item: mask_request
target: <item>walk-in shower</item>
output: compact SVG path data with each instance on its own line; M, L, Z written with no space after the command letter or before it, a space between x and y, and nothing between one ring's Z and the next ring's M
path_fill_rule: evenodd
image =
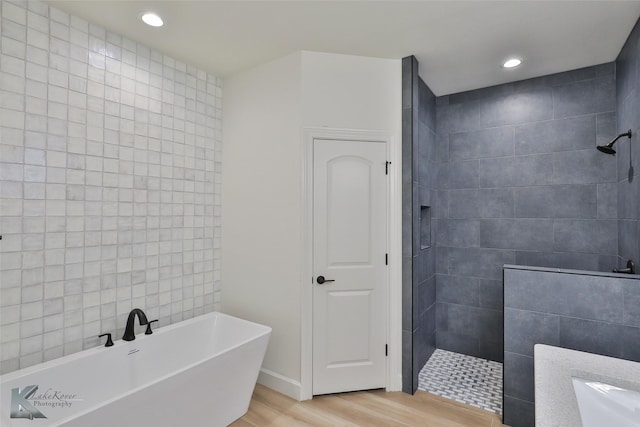
M616 153L615 149L613 149L613 145L614 145L616 141L622 137L627 136L630 140L632 136L632 132L631 129L627 132L623 133L614 138L614 139L607 144L603 146L597 146L597 149L602 152L608 154L615 155Z

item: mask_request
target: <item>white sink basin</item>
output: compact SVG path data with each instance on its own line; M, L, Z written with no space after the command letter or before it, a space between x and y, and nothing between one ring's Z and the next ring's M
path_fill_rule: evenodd
M573 377L572 380L582 420L583 427L603 427L607 426L626 427L640 427L640 392L629 390L600 382Z

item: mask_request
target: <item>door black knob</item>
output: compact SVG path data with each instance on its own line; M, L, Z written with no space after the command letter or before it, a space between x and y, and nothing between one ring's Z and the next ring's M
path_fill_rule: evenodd
M325 279L325 277L323 276L318 276L316 280L318 284L322 284L328 282L333 282L336 280L330 279Z

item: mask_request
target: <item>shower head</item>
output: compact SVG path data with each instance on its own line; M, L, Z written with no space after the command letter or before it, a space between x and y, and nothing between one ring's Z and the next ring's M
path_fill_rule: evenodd
M608 144L605 146L597 146L597 149L602 152L608 154L612 154L612 155L616 154L616 150L611 147L612 144Z
M603 146L597 146L597 149L602 152L608 154L614 155L616 152L614 148L613 150L613 146L618 139L624 136L626 136L630 139L632 136L632 131L628 129L628 132L623 133L619 135L610 142L607 144Z

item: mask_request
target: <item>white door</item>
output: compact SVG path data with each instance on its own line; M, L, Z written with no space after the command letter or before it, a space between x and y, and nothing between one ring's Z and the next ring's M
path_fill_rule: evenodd
M386 296L387 270L386 265L387 205L386 146L382 142L343 141L316 139L314 145L313 262L313 395L384 387L386 375Z

